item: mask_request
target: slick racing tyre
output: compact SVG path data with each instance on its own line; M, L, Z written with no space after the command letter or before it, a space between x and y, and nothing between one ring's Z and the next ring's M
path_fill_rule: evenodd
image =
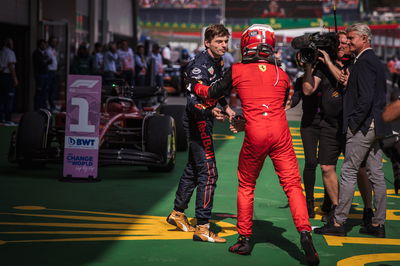
M185 110L185 106L183 105L162 105L160 111L161 114L165 114L173 117L175 121L176 128L176 132L177 144L176 142L177 151L186 151L188 147L188 143L186 134L184 129L183 122L183 117Z
M161 160L160 165L156 166L148 166L149 170L166 172L171 171L175 167L176 147L176 132L174 119L168 115L155 115L147 118L145 125L145 151L154 153L160 156Z
M37 112L28 112L23 115L19 124L15 138L15 142L16 160L21 166L30 167L36 167L43 166L45 162L39 161L35 161L35 154L36 154L46 147L47 137L49 124L48 116L45 112L39 111Z

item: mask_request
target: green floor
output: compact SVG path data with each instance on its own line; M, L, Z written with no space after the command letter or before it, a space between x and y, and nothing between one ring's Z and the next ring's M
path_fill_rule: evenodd
M186 160L186 152L178 153L176 169L169 173L153 173L142 167L103 167L98 171L102 181L93 183L70 183L58 181L62 173L62 165L49 165L42 169L26 170L7 162L8 139L13 128L0 126L0 266L29 265L51 266L68 265L110 265L114 266L129 265L300 265L305 263L299 244L299 237L292 222L286 198L273 171L272 163L268 158L257 185L254 217L255 245L251 256L240 256L227 252L229 245L235 242L237 236L233 230L235 223L237 182L236 177L237 157L244 134L232 136L227 130L227 124L216 125L215 136L217 162L220 175L214 203L214 219L222 235L227 235L228 244L199 243L191 240L191 234L177 231L163 221L172 208L176 187ZM400 265L400 197L393 193L391 166L386 162L384 167L388 188L388 218L386 226L387 239L368 238L358 233L362 203L361 198L356 195L348 226L351 230L346 238L328 237L313 234L314 241L321 258L321 265L363 265L369 261L373 265ZM297 123L291 123L294 143L301 168L304 163ZM320 173L318 173L315 195L321 198L322 192ZM194 208L192 201L186 215L193 218ZM317 218L310 221L313 226L323 225Z

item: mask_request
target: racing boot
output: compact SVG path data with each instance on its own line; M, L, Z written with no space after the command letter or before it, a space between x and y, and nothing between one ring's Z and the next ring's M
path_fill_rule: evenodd
M167 218L166 221L170 224L175 226L181 230L185 232L194 232L195 230L196 229L192 226L190 224L185 214L181 212L174 210L173 210Z
M207 224L201 225L197 225L193 236L193 240L196 241L210 242L217 243L225 243L226 241L226 239L218 237L219 236L215 233L209 230L210 225L208 222Z
M303 231L301 232L300 233L300 242L303 249L305 253L306 257L307 264L313 266L319 265L320 259L319 261L319 256L313 244L311 233L308 231Z
M242 255L249 255L251 254L251 250L250 237L246 237L241 235L239 235L238 240L235 244L228 248L230 252Z

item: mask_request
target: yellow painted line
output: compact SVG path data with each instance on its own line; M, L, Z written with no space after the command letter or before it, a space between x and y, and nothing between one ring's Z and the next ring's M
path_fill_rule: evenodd
M152 219L146 218L139 218L141 217L133 218L119 218L109 217L87 216L65 215L53 215L39 214L17 213L0 213L0 215L8 215L25 216L36 217L51 218L72 219L81 220L98 221L109 222L130 223L146 223L150 221Z
M108 229L127 229L127 230L131 229L132 224L121 224L93 223L44 223L22 222L0 222L0 225L11 225L16 226L14 225L27 226L35 226L54 227L58 227L79 228L89 228Z
M229 140L236 139L236 137L232 135L220 134L213 134L212 137L213 135L213 140Z
M6 232L0 232L0 234L33 234L46 235L61 234L65 234L69 235L74 234L81 235L79 234L86 235L142 235L146 234L154 235L154 233L150 233L146 231L134 230L113 230L91 231L86 231L81 230L77 231L22 231L16 232L18 231Z
M359 255L351 257L341 260L337 262L337 266L346 266L350 265L355 266L363 266L370 263L383 262L385 262L400 261L400 253L381 253L377 254L373 254Z
M377 238L367 237L346 237L334 236L324 235L324 237L326 241L329 246L343 246L343 244L360 244L379 245L400 245L400 239Z
M148 219L160 218L156 216L142 215L127 214L119 213L102 212L90 211L84 211L76 210L58 209L48 209L46 210L54 211L71 212L75 213L94 214L102 215L117 216L127 217L138 218L150 218Z

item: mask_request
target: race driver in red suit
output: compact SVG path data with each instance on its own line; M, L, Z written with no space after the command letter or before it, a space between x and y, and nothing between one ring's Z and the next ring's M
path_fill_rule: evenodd
M256 24L250 27L242 34L241 41L242 62L233 65L231 69L224 76L222 80L209 86L193 82L195 93L204 98L219 98L231 86L236 89L242 104L245 134L244 141L239 157L238 174L239 185L237 203L238 213L237 230L240 235L237 243L230 247L229 252L245 255L251 254L252 219L253 215L254 193L256 182L267 155L270 156L282 187L287 196L294 223L300 234L300 241L306 255L307 262L311 265L319 265L319 258L312 241L310 224L306 204L301 185L301 178L286 117L285 106L290 84L288 76L277 64L273 51L275 44L274 30L269 26ZM234 132L239 130L240 125L234 124L232 128Z

